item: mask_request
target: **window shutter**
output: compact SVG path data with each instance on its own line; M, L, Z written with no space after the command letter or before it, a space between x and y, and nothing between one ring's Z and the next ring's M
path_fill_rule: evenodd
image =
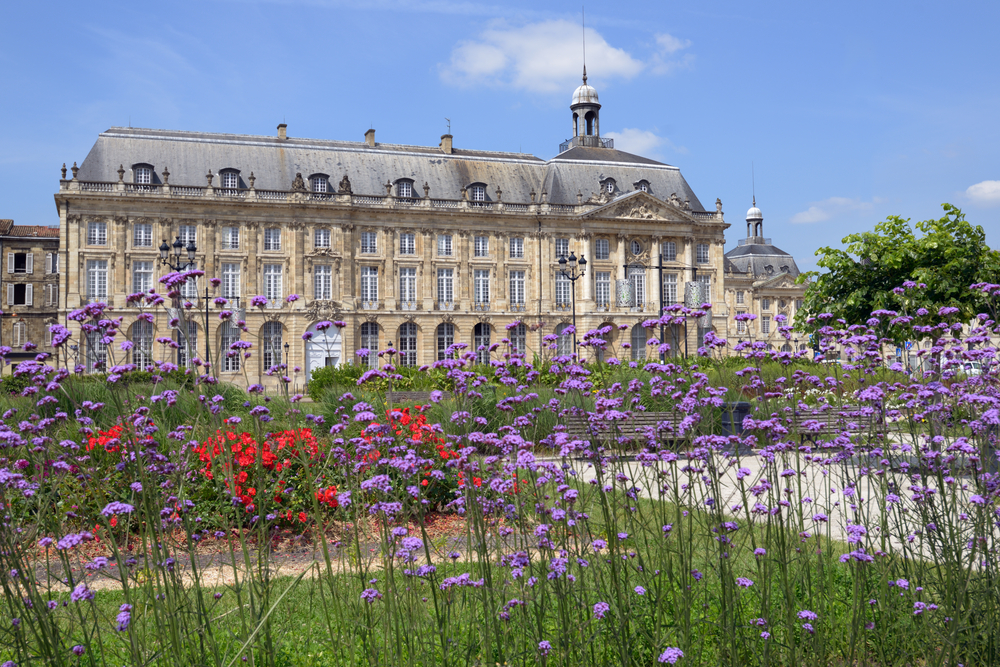
M33 306L33 285L29 283L26 285L25 294L25 306Z
M52 273L52 253L46 253L45 258L45 274L47 275Z
M33 274L33 259L34 253L29 251L26 255L26 274Z
M56 253L52 253L52 258L53 266L52 273L59 273L59 255L57 251Z
M14 253L8 253L8 262L7 273L14 273Z
M12 306L14 299L14 288L13 284L8 284L7 289L7 304Z

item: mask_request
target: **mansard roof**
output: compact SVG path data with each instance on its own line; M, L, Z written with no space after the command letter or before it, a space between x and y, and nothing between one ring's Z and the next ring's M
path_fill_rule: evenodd
M305 177L318 173L327 174L335 185L346 173L356 194L385 195L385 183L407 178L414 180L417 192L426 181L432 198L459 199L463 188L475 183L486 184L488 200L495 200L498 187L505 202L529 202L533 191L537 202L546 191L548 203L576 205L579 193L585 198L601 190L600 183L609 177L615 180L619 192L631 192L641 180L646 182L649 194L665 202L675 193L681 201L688 200L692 211L705 211L678 168L614 149L575 147L547 161L527 154L455 149L449 154L436 147L340 141L125 128L112 128L102 133L79 169L79 181L117 182L119 165L126 169L126 182L131 182L131 167L138 164L151 165L159 178L165 168L169 168L171 185L204 187L209 169L214 175L225 169L238 169L244 181L253 171L257 190L290 190L297 172Z
M755 276L768 276L786 273L792 277L796 277L801 273L794 259L790 254L771 244L769 238L767 243L745 242L725 253L725 270Z

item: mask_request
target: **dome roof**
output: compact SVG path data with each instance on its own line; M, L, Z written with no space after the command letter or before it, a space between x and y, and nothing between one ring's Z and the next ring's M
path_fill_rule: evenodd
M595 88L585 83L576 89L573 95L571 105L584 104L599 104L598 94Z
M762 221L763 219L762 211L757 207L756 207L755 200L753 206L747 211L746 218L747 222Z

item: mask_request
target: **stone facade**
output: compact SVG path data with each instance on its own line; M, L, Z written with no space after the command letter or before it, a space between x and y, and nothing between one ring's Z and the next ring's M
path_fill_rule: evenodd
M573 320L573 296L579 333L608 323L639 328L630 341L659 334L640 325L659 314L658 263L663 253L667 303L681 300L694 271L711 285L711 298L722 306L725 232L721 202L705 211L677 168L613 149L611 141L575 136L566 150L547 162L527 155L460 150L447 135L438 148L378 144L371 129L362 143L291 139L283 126L276 137L254 137L114 128L104 133L71 179L63 178L55 198L60 213L62 266L61 316L92 299L109 302L129 332L139 312L126 303L127 294L150 289L167 270L159 261L158 245L183 235L182 244L195 243L195 265L224 284L210 292L206 351L204 281L184 293L197 311L194 356L217 359L225 334L212 298L226 296L246 321L257 354L238 369L224 367L220 376L237 382L264 382L269 365L285 360L308 371L325 364L358 363L357 349L394 346L407 354L396 361L418 366L438 360L450 343L465 342L475 349L510 337L529 356L543 351L543 336L559 332ZM91 350L90 362L110 353L109 363L186 360L187 355L154 343L127 360L119 350ZM561 280L559 258L569 253L587 259L585 276L574 284ZM182 337L163 312L138 338ZM322 320L342 320L348 324L340 333L315 331ZM711 324L720 333L726 329L724 309L717 308ZM570 352L572 338L566 333L558 341L559 352ZM696 350L698 332L692 327L685 347ZM261 308L248 303L257 294L268 298ZM526 326L510 332L506 327L517 320Z
M59 298L59 230L51 227L15 225L12 220L0 220L0 253L4 258L5 266L0 277L0 296L3 300L3 316L0 320L0 344L15 349L8 357L12 361L22 358L33 358L37 352L51 352L51 337L47 327L57 321ZM20 350L28 341L38 346L35 352Z

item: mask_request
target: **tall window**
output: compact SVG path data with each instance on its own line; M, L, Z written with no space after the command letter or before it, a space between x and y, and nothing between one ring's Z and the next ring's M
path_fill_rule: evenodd
M397 196L401 198L413 198L413 192L412 183L408 181L401 181L397 183Z
M712 293L711 276L707 275L698 275L698 282L701 286L701 291L706 303L712 303Z
M325 228L318 228L314 230L314 248L330 248L330 230Z
M25 322L18 321L13 324L12 330L14 347L22 347L27 341L27 326Z
M399 301L403 303L412 303L416 301L416 267L401 267L399 270L400 281L399 290Z
M415 255L415 234L411 233L402 233L400 236L400 255Z
M147 293L153 286L153 261L133 261L132 265L133 271L133 276L132 293Z
M595 259L600 260L606 260L610 258L610 243L608 239L602 238L598 238L595 242Z
M454 280L453 276L454 270L450 268L441 268L437 270L438 293L438 302L442 304L452 304L454 295Z
M398 340L399 366L416 366L417 352L417 325L412 322L406 322L400 326Z
M316 193L326 193L329 189L327 176L317 175L310 178L311 190Z
M366 267L361 267L361 293L362 301L372 303L377 302L379 297L378 286L378 271L377 267Z
M138 320L131 326L131 341L133 346L131 352L131 363L135 365L138 369L144 369L148 366L153 363L152 355L153 339L153 323L142 320Z
M54 252L52 253L46 253L46 274L59 274L59 252Z
M454 325L450 323L441 323L437 328L437 359L442 360L448 358L452 358L453 355L447 352L448 348L454 344Z
M669 262L676 261L676 243L672 241L668 242L661 243L661 254L664 262Z
M196 243L196 226L192 225L181 225L179 228L179 235L181 240L185 247L189 244Z
M557 259L563 257L568 257L569 253L569 238L556 238L555 241L555 253Z
M477 304L488 304L490 301L490 270L475 270L474 275L474 299Z
M473 202L486 202L486 190L485 186L479 185L473 185L471 188L471 198Z
M571 333L566 333L565 330L571 325L564 323L557 325L556 331L557 337L558 335L556 352L558 355L567 356L572 354L572 345L573 337Z
M474 236L474 257L489 257L489 238L486 236Z
M237 263L222 263L222 298L231 299L239 298L241 294L240 276L241 266Z
M378 324L374 322L365 322L361 324L359 340L361 348L369 350L366 362L369 367L374 368L378 365L379 337Z
M524 237L511 237L509 244L509 257L512 259L524 259Z
M568 306L571 302L571 282L568 277L561 272L557 272L555 282L555 299L557 306L562 307Z
M770 334L771 324L771 317L766 315L761 318L761 330L763 334Z
M242 351L238 349L230 349L234 343L240 340L241 331L232 321L228 320L223 322L220 328L220 338L222 361L222 372L238 372L240 369Z
M736 322L737 326L737 333L742 335L746 333L746 321L742 320L739 320ZM736 315L744 315L746 311L737 311Z
M279 303L283 298L282 269L284 268L279 264L266 264L263 266L264 278L264 295L271 303Z
M678 303L678 278L676 274L663 274L663 301L665 305L670 305Z
M134 170L134 183L137 184L148 185L152 183L152 170L147 167L136 167Z
M633 294L635 307L642 307L646 302L646 297L645 293L646 287L646 273L644 268L636 267L629 267L628 272L628 278L632 285Z
M102 221L90 221L88 224L88 230L87 241L88 245L103 246L107 246L107 223Z
M646 345L647 337L645 327L641 324L637 324L632 328L631 335L631 358L635 361L644 360L646 357Z
M86 363L88 371L99 370L106 367L107 357L107 348L100 332L94 331L85 333L86 347Z
M737 291L736 294L736 303L739 304L744 304L745 300L744 293L745 295L744 291Z
M511 344L512 352L519 354L525 354L527 349L527 328L525 324L521 323L509 331L509 337Z
M761 306L762 310L771 310L771 298L765 297L761 299Z
M611 290L610 277L610 272L595 272L595 295L596 305L602 307L609 307L610 303Z
M280 228L266 228L264 232L264 250L271 251L276 251L281 249L281 232Z
M377 251L377 236L376 232L369 232L361 232L361 253L366 254L375 254Z
M332 265L314 265L313 269L314 279L314 298L318 300L328 300L332 298Z
M193 276L189 278L181 285L180 289L181 297L185 299L197 299L198 293L197 278Z
M488 364L490 360L491 331L489 324L480 322L476 324L474 328L474 345L476 352L476 359L478 364Z
M237 189L239 186L239 175L235 172L230 171L222 173L222 187L225 189Z
M525 303L525 271L510 271L510 289L509 300L511 306L523 306Z
M438 235L438 256L452 256L452 235Z
M699 243L696 250L697 258L697 263L702 264L709 263L709 245Z
M795 305L796 311L802 308L804 303L803 299L796 299L795 301Z
M223 228L222 249L225 250L237 250L240 246L240 232L239 227L230 226Z
M106 301L108 293L108 264L107 260L87 260L87 297L90 302Z
M263 369L266 371L282 363L282 324L279 322L272 321L265 323L262 329L261 337Z
M182 320L175 332L175 340L179 346L177 352L177 365L182 368L190 366L190 359L197 357L197 335L198 331L197 324L193 321L186 322ZM186 328L187 336L183 335Z
M134 225L133 246L136 247L152 247L152 225L148 223L139 223Z

